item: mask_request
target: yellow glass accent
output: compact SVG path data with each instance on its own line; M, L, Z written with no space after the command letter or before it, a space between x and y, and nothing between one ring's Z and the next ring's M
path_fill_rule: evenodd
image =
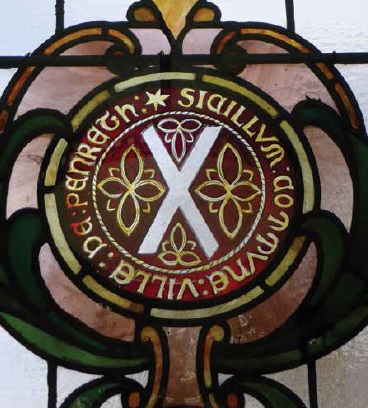
M152 317L167 319L183 320L188 319L197 319L206 318L214 315L227 313L241 306L245 305L249 303L264 293L263 289L259 286L234 300L227 303L216 306L203 309L197 309L185 311L175 310L166 310L155 308L152 309L150 313Z
M0 133L1 135L4 131L9 117L9 110L3 109L5 110L0 110Z
M350 99L341 85L342 84L336 84L335 87L336 91L339 95L346 109L349 116L350 121L352 125L355 129L359 129L359 123L356 112L352 104Z
M305 243L305 237L300 237L295 239L292 244L288 252L284 258L279 265L266 281L267 285L271 287L280 281L280 280L286 273L288 269L295 261L302 248Z
M81 30L75 33L66 36L58 40L46 48L43 52L46 55L51 55L59 51L59 48L75 40L86 36L93 35L102 35L102 29L98 28L94 28L90 29ZM16 97L18 97L20 91L23 87L31 75L36 69L36 67L27 67L23 73L12 89L7 100L8 105L12 105L14 102Z
M213 326L209 331L206 338L204 349L204 381L206 388L210 389L213 385L211 368L211 353L214 342L222 342L225 337L225 333L223 328L219 326Z
M232 239L236 238L241 229L243 222L244 214L253 214L253 209L252 202L257 196L261 195L261 190L252 181L254 177L253 171L244 169L241 157L238 151L228 142L221 150L217 160L217 169L207 169L207 176L208 180L199 186L195 191L202 199L209 203L209 209L212 214L219 214L219 222L222 230L228 238ZM227 224L225 214L230 206L237 211L237 220L235 228L231 229ZM227 179L225 168L225 156L228 152L227 162L236 163L235 177L231 180ZM244 188L251 191L244 196L240 194L244 192ZM211 194L211 188L217 192L217 195Z
M167 26L175 38L179 38L178 37L180 33L186 25L186 18L189 13L198 0L169 0L171 1L163 0L153 0L156 5L162 14L164 20Z
M154 408L157 404L158 397L163 377L163 355L162 344L159 335L155 329L151 327L145 327L141 333L141 340L144 342L151 342L153 347L155 359L155 376L151 393L150 397L146 405L146 408Z
M211 408L220 408L215 399L215 397L213 393L210 393L209 395L210 405L211 403Z
M121 159L120 165L120 169L116 168L110 168L109 171L110 176L98 184L97 188L106 196L110 199L107 202L107 211L112 212L116 212L116 220L119 226L124 233L129 236L132 234L139 224L141 216L141 208L140 201L147 205L143 211L145 213L151 213L151 208L150 203L157 201L165 192L164 186L160 183L154 180L155 172L153 169L144 170L144 163L140 151L132 144L124 153ZM124 218L128 212L124 210L129 199L132 201L134 208L134 219L130 226ZM133 180L129 178L129 169L132 164L128 162L133 158L137 165L137 171ZM147 196L144 190L147 186L155 190L155 194ZM114 192L109 192L109 183L112 188ZM143 178L144 174L149 175L148 179ZM114 207L114 202L118 202L118 207ZM133 156L129 157L130 153Z
M63 233L57 211L56 199L54 194L46 194L44 198L46 214L54 242L57 247L59 252L63 257L65 261L69 266L72 271L77 275L81 271L82 267L75 257L68 244Z
M86 118L93 110L104 102L109 99L110 95L109 91L105 90L97 95L88 102L73 118L71 122L74 131L75 131L79 128L81 124Z
M197 245L195 241L187 240L187 236L184 228L181 223L177 223L172 230L170 236L170 240L163 242L162 247L162 253L157 256L165 265L170 266L175 266L192 267L196 266L201 263L201 259L199 257L194 251ZM188 245L190 250L186 249Z
M24 70L24 71L11 90L7 99L7 105L12 106L15 101L15 100L19 95L20 90L22 89L31 75L36 69L35 67L29 67Z
M121 92L132 87L151 82L158 81L156 82L167 80L183 80L194 81L197 75L190 73L170 72L172 73L159 73L151 74L141 77L137 77L117 84L114 88L117 93Z
M317 65L317 66L322 72L328 80L332 81L334 79L334 75L331 71L326 65L320 63L315 65Z
M314 180L312 170L309 162L308 157L300 140L298 136L294 130L288 122L284 120L281 122L280 126L284 131L287 135L298 157L302 172L303 181L304 189L304 195L303 212L308 213L314 209L315 201L315 191Z
M221 53L224 49L228 42L236 35L237 35L237 32L232 31L223 36L219 42L216 51L218 52L216 53Z
M92 28L90 29L84 29L67 35L59 40L58 40L45 49L44 52L45 55L51 55L61 47L71 42L79 39L84 37L98 35L102 35L102 29L100 28Z
M239 85L231 81L216 77L208 75L204 75L202 79L203 82L212 84L229 89L248 98L259 106L273 118L277 118L279 116L278 111L256 94L242 86Z
M303 53L309 53L312 51L311 50L286 35L267 29L257 29L249 28L251 29L245 28L247 29L241 29L241 34L260 34L265 36L269 36L273 38L276 38L286 43L291 45Z
M45 185L46 187L50 187L55 186L57 178L57 174L61 159L63 154L65 150L68 145L67 141L65 139L61 139L58 143L53 153L48 167L46 172L45 181Z
M208 8L202 7L204 8L200 8L196 13L193 20L196 22L207 22L214 21L216 16L214 11Z
M140 7L134 11L134 17L137 21L142 22L154 22L157 20L155 15L151 9L147 7Z
M137 313L143 313L144 309L143 305L138 304L122 298L119 296L111 292L98 283L94 278L90 276L83 277L83 282L87 288L96 294L101 298L124 309Z
M212 371L211 360L212 362L211 355L214 343L217 343L223 341L225 337L225 332L223 328L219 326L213 326L209 331L206 336L204 347L203 360L203 370L204 382L205 386L209 391L213 386L213 376L215 375ZM211 408L221 408L217 403L215 396L211 391L209 395L210 404Z
M134 44L133 43L129 37L123 33L117 30L113 29L109 29L108 32L109 35L113 37L117 38L123 42L128 47L129 51L133 54L135 50Z

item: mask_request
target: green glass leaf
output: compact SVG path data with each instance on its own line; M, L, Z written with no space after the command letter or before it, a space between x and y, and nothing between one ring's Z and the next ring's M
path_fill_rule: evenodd
M51 297L41 277L38 262L39 251L44 242L42 222L36 209L15 214L9 222L8 249L9 261L11 267L12 283L15 291L18 295L18 301L23 309L28 310L30 305L34 312L27 320L28 324L35 324L46 332L52 333L56 337L90 352L117 358L138 359L147 357L147 352L136 344L110 339L98 334L64 312L60 310ZM38 315L45 317L41 319L33 317ZM22 317L24 313L19 313L15 316ZM37 343L37 337L32 340ZM7 307L1 310L8 311Z
M366 249L368 246L368 236L366 232L368 228L368 190L367 186L368 174L368 142L365 133L358 134L357 132L346 126L342 118L330 107L318 100L300 102L294 109L293 114L298 123L305 127L310 125L318 127L325 131L334 142L340 148L343 155L350 168L354 187L354 194L355 202L352 226L349 239L350 243L350 253L349 260L350 264L361 277L366 278L368 274L368 253Z
M296 394L286 387L276 381L264 378L251 381L244 381L239 383L245 393L252 395L269 408L306 408L306 406L300 398Z
M355 168L357 174L352 175L356 185L359 187L359 195L355 205L354 217L355 221L352 226L352 239L350 263L359 274L361 276L366 279L368 276L368 236L367 232L368 228L368 190L367 186L368 180L368 143L366 139L363 140L354 136L352 139L352 145L356 158Z
M104 403L106 401L113 396L121 394L128 399L130 393L135 392L142 394L143 389L141 385L132 380L125 378L117 380L113 380L107 377L95 380L79 388L72 394L61 404L60 408L100 408Z
M236 371L245 375L267 374L297 367L307 362L311 358L319 358L328 354L345 343L363 329L368 320L368 303L362 304L360 300L366 291L363 283L350 276L345 276L329 297L328 302L313 317L308 323L297 322L292 326L280 337L277 332L264 342L260 341L250 345L233 345L225 347L220 344L214 345L213 364L217 371L221 372ZM341 309L337 308L340 299ZM323 325L327 320L328 326Z
M67 135L71 135L70 126L65 116L58 111L46 109L36 109L20 117L12 126L2 138L0 145L0 203L5 203L7 198L7 186L9 182L11 170L16 159L23 148L31 141L38 136L47 133L56 133L61 132ZM0 215L3 220L0 220L0 223L5 221L5 206L3 206Z
M368 302L366 304L356 309L346 317L340 321L330 330L324 335L310 341L308 348L309 354L319 358L327 354L346 343L351 338L359 333L368 324Z
M302 223L302 228L308 232L308 235L313 234L312 240L316 244L318 253L319 267L317 272L318 282L315 282L316 286L308 302L308 309L315 307L319 303L324 300L327 293L336 282L338 273L341 269L342 264L345 254L345 242L347 234L346 230L341 221L331 214L325 211L318 214L314 214L307 216L306 220Z
M3 179L8 174L13 162L17 156L17 155L24 147L28 143L34 138L38 136L46 133L69 132L70 127L65 116L57 111L45 109L36 109L20 117L7 132L9 136L1 147L0 162L0 178Z
M42 224L38 211L34 210L16 213L8 222L7 250L11 268L11 278L16 280L16 289L22 291L22 296L36 308L43 309L48 307L47 298L45 295L45 290L41 287L39 269L37 263L39 252L41 247L46 241ZM37 270L39 276L36 277L35 270Z
M348 339L348 330L351 330L351 338L356 332L357 328L347 324L346 330L335 331L339 323L355 310L361 306L364 300L365 288L364 283L349 272L342 269L346 236L346 231L339 221L326 211L321 213L309 215L302 223L302 228L312 234L312 238L318 249L319 269L318 273L319 279L315 284L307 302L283 326L265 340L246 345L235 345L225 346L224 343L216 344L214 358L220 368L226 370L235 369L244 374L261 374L274 372L304 364L307 358L312 355L324 355L333 350L332 343L326 343L325 338L321 333L326 333L325 336L341 334L340 344ZM309 349L311 344L315 344L317 338L322 339L317 348ZM338 344L337 338L333 344Z
M27 344L34 352L42 357L49 359L50 357L56 360L60 365L76 368L90 372L94 372L99 373L105 370L117 370L122 374L125 372L131 372L135 370L139 367L143 367L147 365L147 360L143 358L109 358L102 355L93 354L58 338L18 318L12 316L6 313L0 312L0 317L4 324L19 341Z
M326 132L333 141L340 147L345 147L348 140L347 136L348 136L345 128L344 123L338 113L334 109L320 101L316 100L306 100L296 105L293 111L293 115L298 124L303 127L314 126L319 128Z
M5 271L4 267L0 264L0 285L4 285L2 286L7 287L10 285L9 280L5 272Z
M9 286L1 295L0 304L1 310L16 318L24 319L30 327L36 325L42 333L53 333L54 339L68 344L93 355L101 355L110 356L118 359L126 357L127 361L144 360L146 355L138 346L105 338L95 333L90 329L68 316L58 308L52 299L41 277L38 264L38 257L40 249L45 242L45 236L41 219L36 211L28 210L14 215L7 223L5 230L7 234L6 238L2 243L8 253L9 263L9 278L3 274L4 270L0 267L0 283ZM40 109L31 112L18 119L8 133L12 136L3 140L0 156L0 186L0 201L4 202L10 175L9 171L17 156L27 143L40 134L52 132L64 132L66 138L70 133L70 126L63 115L58 112ZM52 351L41 343L44 337L34 335L31 342L44 351ZM3 226L5 221L5 213L2 220ZM41 319L36 316L48 317Z
M26 319L32 319L32 314L30 310L19 302L15 295L10 291L8 287L0 286L0 310L15 316Z
M59 408L95 408L99 407L109 398L116 394L120 393L122 388L120 383L114 382L108 382L99 380L95 381L80 389L65 401Z
M39 251L45 240L42 222L37 211L29 210L31 211L18 213L9 220L8 251L9 259L12 270L11 272L14 286L14 290L20 293L19 297L22 301L29 302L40 314L44 314L47 309L48 320L44 322L50 327L54 327L56 333L64 332L73 339L78 339L83 345L95 347L99 350L104 349L105 351L106 347L88 337L84 336L69 325L68 321L64 321L57 316L52 308L53 303L41 277L37 260L38 260Z

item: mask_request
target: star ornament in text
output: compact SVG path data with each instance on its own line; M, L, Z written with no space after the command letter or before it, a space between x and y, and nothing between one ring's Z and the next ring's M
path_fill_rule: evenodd
M148 99L146 106L153 105L155 109L155 111L157 111L159 106L167 107L165 102L169 97L171 95L163 95L161 89L159 89L155 94L149 93L151 92L146 92Z

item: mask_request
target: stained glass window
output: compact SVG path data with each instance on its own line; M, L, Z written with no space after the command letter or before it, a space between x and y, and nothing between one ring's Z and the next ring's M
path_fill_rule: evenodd
M346 4L262 0L248 5L235 1L198 1L82 2L57 0L56 5L45 1L25 5L14 0L3 13L0 76L4 89L0 106L0 229L0 312L3 376L0 403L4 406L63 408L137 407L365 407L364 374L366 363L366 206L367 138L364 122L368 109L364 88L367 64L364 3Z

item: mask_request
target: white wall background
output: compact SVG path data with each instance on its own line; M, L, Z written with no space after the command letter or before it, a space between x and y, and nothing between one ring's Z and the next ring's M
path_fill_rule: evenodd
M368 2L364 0L295 0L297 32L325 52L338 51L368 51ZM350 343L318 363L320 400L320 408L366 408L366 371L368 367L368 329ZM47 407L46 364L32 355L10 337L4 330L0 328L0 408L43 408ZM23 55L31 51L54 33L54 2L50 0L3 0L0 16L0 55ZM213 0L223 11L223 20L264 21L285 26L284 0ZM128 6L133 1L121 0L66 0L66 25L71 25L90 20L123 20ZM356 95L368 124L368 66L340 67ZM276 377L291 387L307 401L306 371L303 367L291 373L285 373ZM59 390L62 397L67 395L75 388L92 377L60 370ZM15 70L0 70L0 93L13 74ZM120 407L116 399L106 403L105 407ZM249 401L248 407L258 407L257 403Z

